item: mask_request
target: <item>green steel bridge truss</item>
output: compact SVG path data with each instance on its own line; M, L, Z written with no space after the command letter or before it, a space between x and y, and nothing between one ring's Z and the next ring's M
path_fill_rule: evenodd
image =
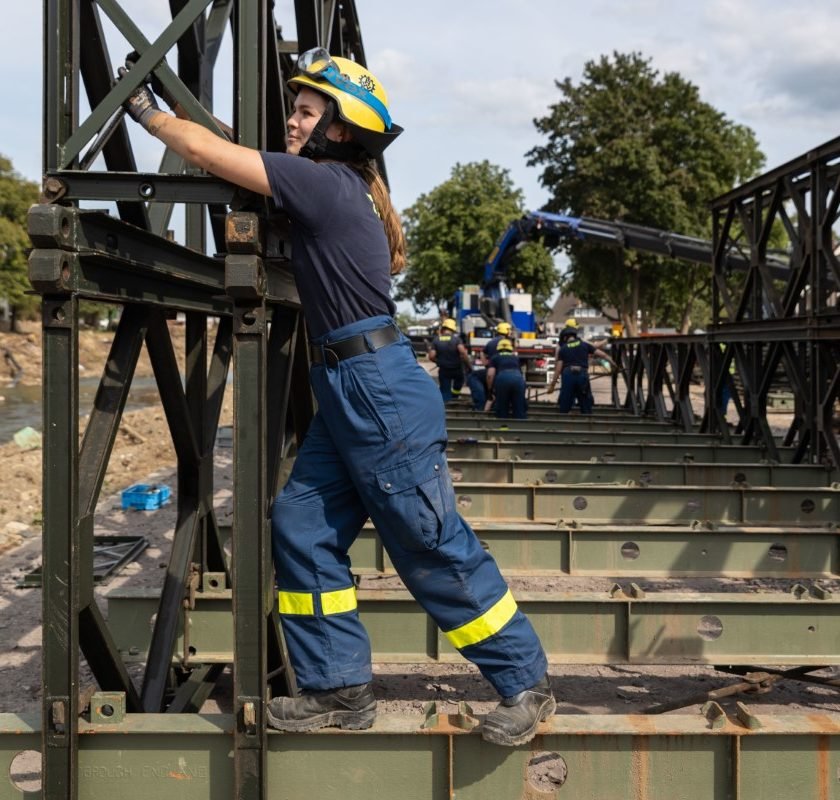
M292 735L267 731L263 707L268 694L296 692L274 608L267 517L269 504L314 412L307 379L306 336L288 260L285 223L265 201L192 169L166 151L156 172L139 172L121 105L143 75L153 70L192 118L215 132L213 81L224 37L231 36L234 138L246 146L280 150L289 101L285 86L297 53L315 45L366 62L355 4L296 0L287 40L270 0L170 0L172 21L150 41L117 0L44 0L44 201L30 213L30 282L42 298L44 384L43 629L43 702L40 716L0 712L0 799L89 800L156 796L184 800L388 796L427 798L753 798L832 797L840 769L840 717L827 712L768 714L740 702L729 712L711 700L695 715L556 715L529 746L506 750L483 743L472 708L432 703L418 715L383 714L369 732ZM830 416L840 390L836 293L839 272L829 235L840 205L840 141L833 141L714 202L716 327L704 336L621 340L612 345L623 370L612 379L613 407L591 417L558 419L549 406L534 404L529 421L503 423L454 409L450 416L450 468L460 509L503 569L542 637L553 664L723 664L735 672L762 663L766 683L840 663L840 613L830 583L838 577L838 451ZM177 455L177 522L161 591L120 588L101 609L93 594L94 514L138 357L146 346ZM365 527L351 554L357 575L385 578L386 589L359 589L360 606L379 660L401 663L459 663L460 659L398 583L373 528ZM80 445L78 339L81 300L121 305L122 314ZM233 526L220 525L214 506L213 454L226 384L235 394ZM768 231L778 219L794 242L788 285L770 278L764 263ZM766 421L768 395L782 371L795 397L790 430L777 440ZM118 83L102 18L140 55L136 71ZM515 584L523 577L587 577L597 582L591 591L530 591ZM226 666L233 667L231 714L201 714L200 708ZM774 591L691 591L696 579L773 579ZM713 402L735 363L736 428L726 427ZM186 375L182 378L166 321L178 313L186 319ZM14 781L21 752L34 757L37 788ZM734 278L722 268L730 250L749 251L749 269ZM692 408L690 384L699 370L707 388L702 414ZM97 691L82 698L80 655L91 669ZM176 209L183 209L183 242L168 234ZM645 587L641 576L676 581L664 589ZM114 204L115 214L88 209L90 202ZM139 685L128 667L145 665Z

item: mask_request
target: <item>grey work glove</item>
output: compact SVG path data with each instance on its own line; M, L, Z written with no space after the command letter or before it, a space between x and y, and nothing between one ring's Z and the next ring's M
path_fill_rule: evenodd
M163 84L153 71L146 78L145 83L150 84L151 88L155 95L163 100L170 109L174 110L177 102L172 94ZM126 65L129 69L133 68L140 57L137 51L132 51L126 57L125 61Z
M123 104L128 115L149 132L152 117L161 110L151 89L145 83L137 87ZM129 72L123 67L119 67L118 72L119 79L123 79Z
M166 104L178 117L190 119L172 93L167 89L154 72L146 76L144 83L150 84L152 92L158 97L163 100ZM212 117L225 137L230 141L235 141L234 131L229 125L215 117ZM137 51L132 51L126 57L126 65L129 70L136 64L140 57Z

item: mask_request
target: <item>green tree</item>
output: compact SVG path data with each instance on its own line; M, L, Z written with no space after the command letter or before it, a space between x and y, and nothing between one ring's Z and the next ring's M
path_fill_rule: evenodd
M461 285L481 283L483 266L497 239L510 223L524 214L522 191L514 187L507 170L484 161L454 165L449 179L418 199L403 215L408 247L408 267L399 280L395 295L397 300L409 300L421 314L433 306L444 305ZM540 244L530 244L522 249L511 262L506 281L511 287L519 284L533 295L535 311L542 307L558 281L551 254Z
M711 238L710 200L758 173L765 161L751 129L734 123L700 98L698 88L674 72L661 75L640 53L614 53L586 63L581 83L575 85L570 78L555 82L561 97L535 125L548 142L527 152L528 165L543 167L539 181L553 195L546 209L582 216L620 220L694 236ZM571 265L563 285L593 307L614 306L627 330L635 334L640 316L642 329L669 324L684 332L708 312L711 268L628 251L610 251L573 242L567 244Z
M15 330L16 321L22 316L32 313L37 306L37 299L24 293L31 288L28 279L27 254L31 244L27 233L26 218L29 207L38 200L39 190L37 184L26 180L16 173L9 159L0 156L0 297L7 300L11 310L12 330Z

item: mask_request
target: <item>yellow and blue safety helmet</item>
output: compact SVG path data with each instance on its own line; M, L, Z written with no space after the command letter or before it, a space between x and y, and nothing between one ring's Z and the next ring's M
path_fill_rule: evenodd
M501 339L497 345L497 352L512 352L514 348L513 349L513 344L510 339Z
M441 326L443 329L447 329L451 331L457 331L457 324L455 320L451 318L447 318L442 321Z
M320 92L334 101L339 118L351 127L353 132L353 143L361 147L370 158L377 158L384 150L403 130L391 120L386 91L377 78L363 66L349 59L332 55L324 48L318 47L300 54L297 61L297 74L288 81L289 88L297 92L302 85ZM317 127L324 121L323 132L333 120L329 109Z
M510 323L505 321L502 321L497 324L495 329L496 333L507 336L511 333L512 327Z

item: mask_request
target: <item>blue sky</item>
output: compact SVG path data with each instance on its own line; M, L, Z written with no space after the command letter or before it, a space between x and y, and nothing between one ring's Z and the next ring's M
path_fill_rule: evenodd
M356 0L369 65L390 91L392 117L407 131L386 153L395 204L402 209L449 177L453 164L486 159L509 170L515 184L524 190L527 208L537 208L547 200L536 169L526 167L524 153L540 141L532 122L559 98L554 79L579 79L585 62L616 50L642 52L661 71L676 70L699 87L703 99L725 113L729 119L752 127L767 158L767 168L775 167L840 134L840 56L834 35L840 28L840 5L818 1L740 0L591 0L587 3L571 3L566 0L425 0L408 4L383 0ZM19 173L37 181L41 170L41 1L4 2L4 30L13 32L0 47L0 153L10 157ZM122 0L149 38L155 38L168 12L167 0ZM276 17L289 38L295 38L291 0L277 0ZM142 156L150 142L136 140ZM122 47L114 45L111 56L123 55ZM149 167L158 157L149 149Z

